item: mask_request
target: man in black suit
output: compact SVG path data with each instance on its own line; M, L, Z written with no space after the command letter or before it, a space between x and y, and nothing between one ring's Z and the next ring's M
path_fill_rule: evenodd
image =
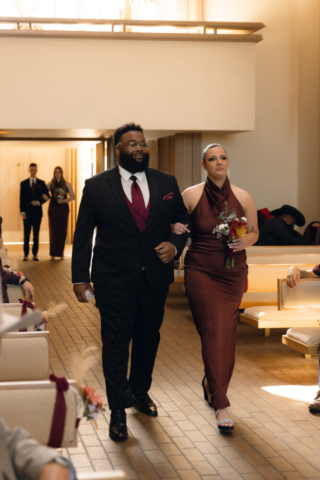
M93 231L97 227L92 264L91 280L94 284L96 304L100 311L103 348L103 367L111 416L109 435L115 442L127 439L126 415L125 409L134 405L144 414L157 416L157 408L148 394L152 380L152 373L160 338L159 331L163 320L164 308L169 286L173 281L173 260L175 256L180 256L187 240L188 234L178 236L171 233L170 224L178 222L190 225L191 220L184 205L175 177L171 175L148 167L149 156L147 144L141 126L128 123L114 131L114 142L118 166L101 173L86 181L74 237L72 264L72 279L76 296L80 302L86 302L86 292L92 293L89 270L91 258ZM131 367L129 381L127 377L129 345L132 339Z
M20 183L20 210L24 225L24 261L28 260L29 250L29 244L31 229L33 227L33 246L32 250L33 256L33 260L38 261L39 259L37 256L39 244L39 232L43 214L42 211L42 204L46 201L43 197L43 194L49 197L48 190L44 181L37 178L36 175L38 170L37 168L37 164L31 162L29 169L30 177Z

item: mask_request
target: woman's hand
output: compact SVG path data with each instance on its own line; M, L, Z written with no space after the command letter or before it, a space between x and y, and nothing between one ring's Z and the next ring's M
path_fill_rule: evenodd
M172 224L170 225L172 233L175 234L179 235L187 233L190 233L190 231L187 227L189 226L187 224L185 225L178 222L174 224Z
M231 249L235 252L238 252L243 250L246 248L244 238L238 238L233 242L228 244Z
M34 302L35 295L35 291L33 286L30 281L26 281L22 286L25 296L25 299L31 301L29 302Z
M62 199L57 199L57 203L60 204L64 203L64 200Z

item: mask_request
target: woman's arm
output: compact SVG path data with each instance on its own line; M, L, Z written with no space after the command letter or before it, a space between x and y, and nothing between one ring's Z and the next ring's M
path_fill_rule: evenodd
M236 251L240 251L247 248L252 245L257 241L259 234L258 226L257 221L257 213L256 209L255 204L252 198L248 193L242 190L237 191L237 197L244 209L247 222L247 233L244 238L240 239L240 238L236 239L234 242L229 244L229 247Z

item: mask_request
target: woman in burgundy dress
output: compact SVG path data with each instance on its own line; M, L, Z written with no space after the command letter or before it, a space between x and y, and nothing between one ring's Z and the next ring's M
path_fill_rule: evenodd
M67 229L69 212L69 207L68 203L72 202L75 198L71 184L66 181L63 176L63 171L61 167L56 167L54 170L54 174L53 178L47 187L51 195L50 205L48 210L50 241L50 255L52 261L56 257L61 257L61 261L64 257L64 250L67 233Z
M258 237L257 214L253 200L247 192L229 183L228 172L229 160L224 148L218 144L212 144L207 146L203 153L202 166L207 172L207 182L188 188L182 195L186 206L193 219L192 230L192 243L187 252L185 259L185 285L196 327L201 338L205 375L203 382L204 396L216 413L219 431L233 430L233 422L228 416L227 408L230 404L226 394L234 367L238 310L247 282L246 248L255 243ZM239 238L230 244L223 240L219 240L213 232L214 228L223 222L217 216L227 208L228 214L235 208L238 218L247 217L247 233L244 238ZM227 268L226 263L229 248L233 248L235 266ZM172 230L179 235L188 227L176 223Z

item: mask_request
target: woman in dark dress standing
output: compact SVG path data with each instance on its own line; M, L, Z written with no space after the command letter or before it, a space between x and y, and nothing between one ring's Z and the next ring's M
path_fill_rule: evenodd
M182 194L186 206L193 220L192 229L192 242L185 256L185 286L196 327L201 338L205 375L203 381L204 397L215 411L219 430L226 431L233 429L233 423L228 414L227 408L230 404L226 394L234 368L238 314L238 309L247 284L246 248L255 243L258 237L257 214L252 197L245 191L231 184L228 177L229 160L225 150L220 144L212 144L207 146L203 153L202 166L207 172L207 181L189 188ZM220 241L212 231L223 221L217 217L227 208L228 212L235 208L238 218L247 217L247 232L244 238L239 238L229 244L224 240ZM226 263L229 248L233 248L235 266L227 268ZM172 230L179 235L188 227L176 223Z
M64 252L67 230L69 211L69 207L68 203L72 202L75 198L71 184L66 181L63 176L63 171L61 167L57 166L54 170L54 174L53 178L47 187L51 195L51 198L48 211L50 240L50 255L52 261L56 257L64 258Z

